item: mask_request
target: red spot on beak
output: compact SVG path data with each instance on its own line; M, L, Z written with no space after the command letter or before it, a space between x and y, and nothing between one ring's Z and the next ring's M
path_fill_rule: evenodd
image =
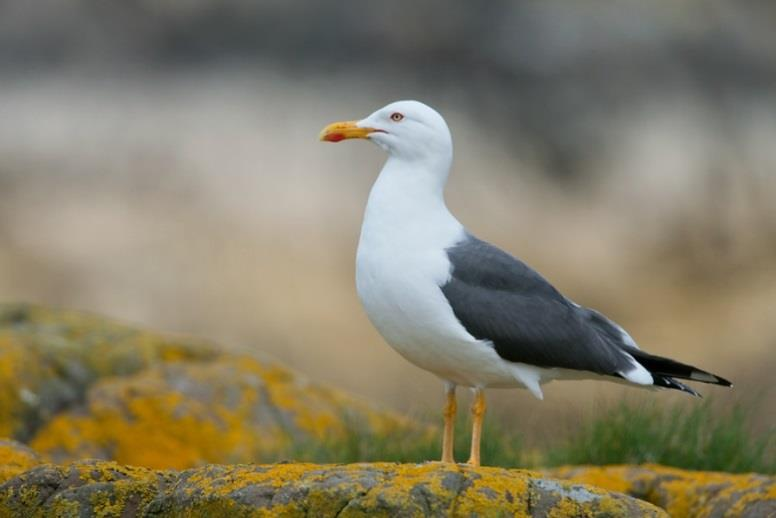
M326 135L325 139L326 141L335 142L339 142L345 139L345 135L341 133L330 133L332 134Z

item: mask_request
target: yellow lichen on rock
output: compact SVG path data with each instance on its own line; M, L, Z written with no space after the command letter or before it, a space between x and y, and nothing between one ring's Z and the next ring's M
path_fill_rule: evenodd
M395 422L394 429L411 428L410 422L386 413L380 413L340 392L303 382L280 367L268 366L252 357L234 357L224 356L207 363L179 362L163 364L131 376L101 380L88 389L86 405L62 413L43 425L31 441L32 447L58 462L87 457L117 460L122 463L157 468L181 469L215 462L234 463L276 459L294 440L334 440L346 433L345 414L356 414L364 421Z
M86 408L63 413L44 426L31 441L32 447L60 461L88 456L115 460L124 463L155 468L185 468L213 462L244 462L260 458L265 451L272 451L287 440L266 402L262 402L261 380L246 374L245 364L228 359L208 365L187 364L183 363L163 365L128 378L104 380L90 389Z
M4 439L0 439L0 484L13 477L41 463L40 457L33 450L22 444L12 440Z
M566 479L624 493L630 493L633 484L631 480L623 476L622 470L627 466L564 466L544 471L549 475L562 479Z
M145 515L197 517L246 516L386 517L401 516L493 516L662 517L666 514L656 507L618 493L609 493L601 489L558 481L525 471L431 463L418 465L385 463L344 465L291 464L222 466L214 465L178 472L125 467L112 462L90 461L63 466L43 465L19 475L0 487L0 515L37 516L60 515L93 516Z
M139 330L102 318L82 313L18 304L0 304L0 435L27 441L39 426L63 409L79 403L89 386L100 378L132 374L150 366L171 359L204 360L215 357L217 350L213 345L192 339L172 337Z
M20 396L21 391L27 389L20 382L22 378L21 374L24 370L22 363L24 359L22 349L15 344L12 336L0 334L0 409L4 409L0 414L0 436L13 436L16 431L24 401ZM38 376L32 376L33 380Z
M113 462L85 461L65 466L42 465L18 475L0 486L0 516L46 517L51 516L87 516L102 517L132 515L145 508L173 479L174 474L133 467L121 466Z
M637 466L594 466L566 467L544 471L547 475L617 491L648 501L665 509L673 518L702 518L716 516L734 517L741 516L776 516L776 477L755 474L734 474L683 470L656 465Z
M355 421L370 433L381 434L426 428L333 389L312 384L283 367L250 356L229 354L206 342L143 331L89 314L30 306L0 304L0 434L28 442L49 460L63 462L92 457L155 468L185 468L216 462L228 463L281 460L294 445L307 442L326 443L343 438Z

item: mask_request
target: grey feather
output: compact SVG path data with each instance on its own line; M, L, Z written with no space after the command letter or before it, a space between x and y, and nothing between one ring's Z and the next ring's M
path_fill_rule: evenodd
M501 357L507 360L545 367L559 367L612 375L633 368L629 356L614 343L614 333L601 331L590 321L596 318L589 310L572 304L538 273L522 262L497 248L472 236L446 250L452 266L451 278L441 289L459 320L474 338L490 340Z

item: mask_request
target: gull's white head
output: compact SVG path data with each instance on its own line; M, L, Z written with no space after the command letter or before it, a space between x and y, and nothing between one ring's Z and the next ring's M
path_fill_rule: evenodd
M371 140L389 153L390 156L406 160L450 160L452 156L452 140L448 126L440 114L428 106L417 101L397 101L379 109L362 120L332 123L320 132L320 141L337 142L347 139L358 138Z

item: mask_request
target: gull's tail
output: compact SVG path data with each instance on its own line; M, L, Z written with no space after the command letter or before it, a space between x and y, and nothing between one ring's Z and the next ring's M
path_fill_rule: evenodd
M721 377L695 367L668 358L652 355L636 348L625 346L625 350L653 376L653 385L661 387L683 391L700 398L700 394L690 387L680 382L674 378L731 387L733 383Z

